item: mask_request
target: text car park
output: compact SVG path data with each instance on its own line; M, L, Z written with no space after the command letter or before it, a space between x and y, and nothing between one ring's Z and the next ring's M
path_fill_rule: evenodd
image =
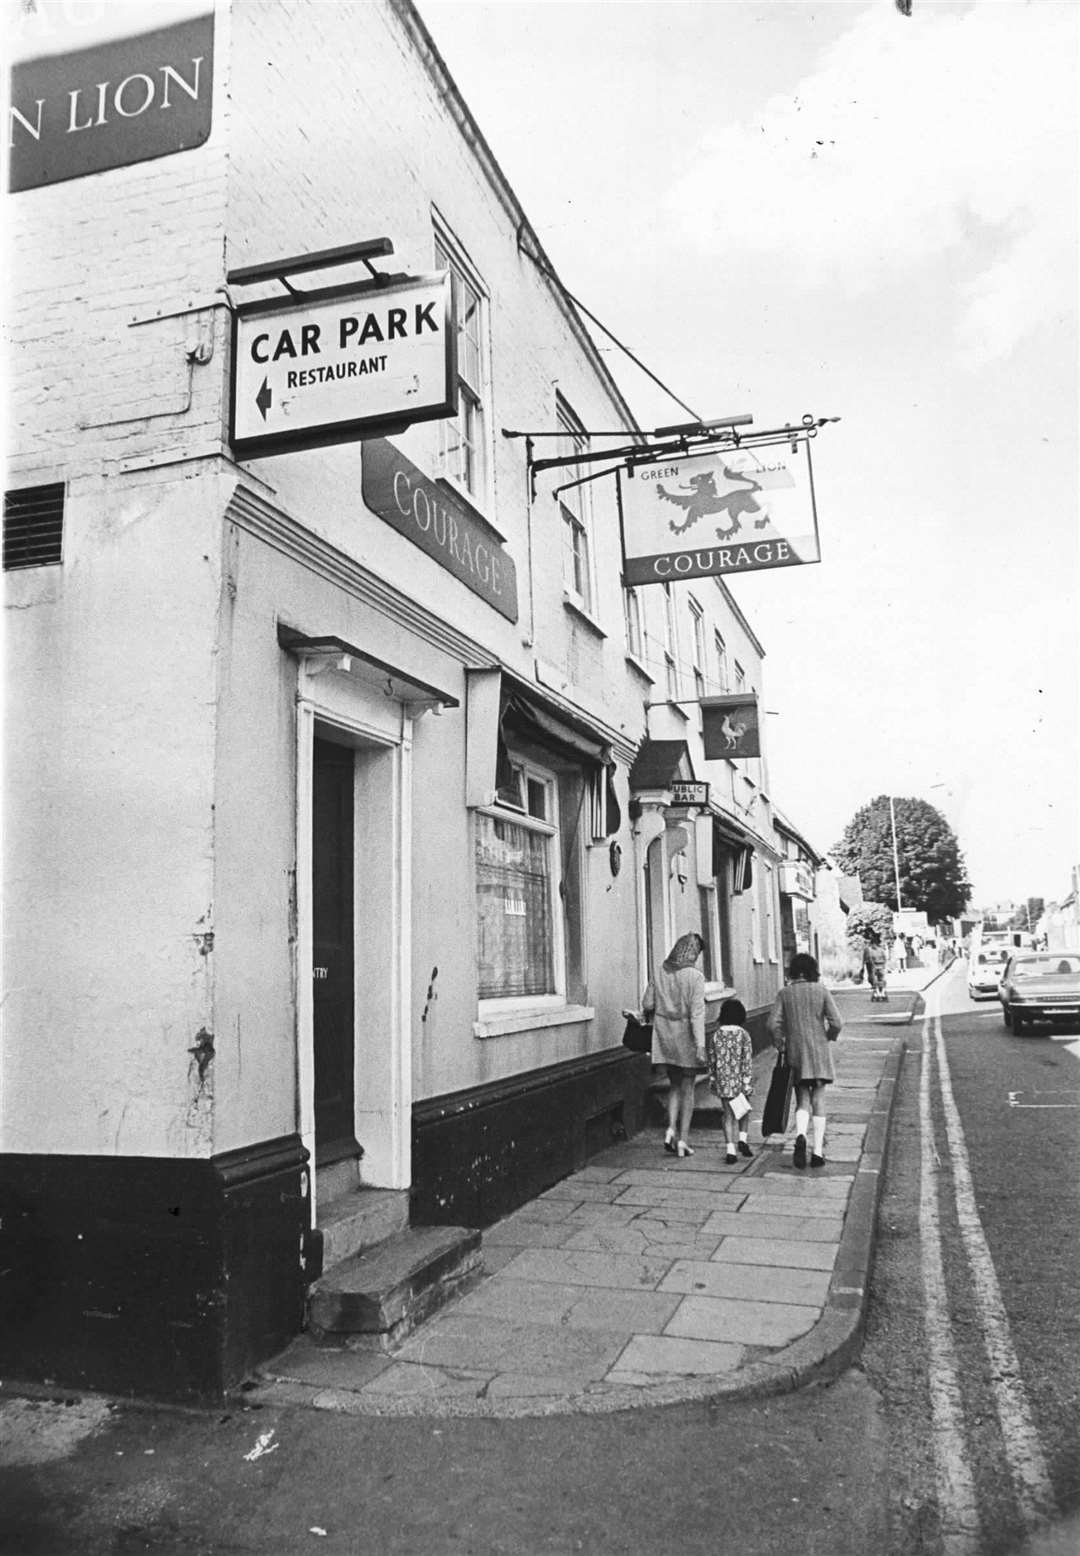
M1003 971L998 991L1006 1027L1019 1033L1028 1023L1038 1020L1080 1020L1080 951L1017 952L1010 958Z

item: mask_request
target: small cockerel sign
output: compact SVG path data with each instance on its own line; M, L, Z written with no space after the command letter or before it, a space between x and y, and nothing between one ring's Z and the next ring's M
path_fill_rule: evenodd
M759 449L723 449L687 457L639 463L619 475L623 534L625 583L631 586L821 561L808 440L803 440L794 453L787 444Z
M734 760L761 756L758 707L754 694L739 693L700 699L705 760L728 758Z

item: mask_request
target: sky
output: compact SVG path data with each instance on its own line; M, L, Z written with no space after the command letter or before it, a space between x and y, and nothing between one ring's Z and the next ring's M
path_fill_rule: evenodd
M1072 0L915 0L908 18L889 0L417 0L427 26L564 284L702 418L751 413L758 428L832 415L812 447L823 562L727 579L763 646L771 797L818 848L831 848L859 807L883 793L927 799L956 831L978 906L1035 896L1061 900L1079 860L1080 462L1077 374L1080 7ZM642 427L687 419L600 334L598 344Z

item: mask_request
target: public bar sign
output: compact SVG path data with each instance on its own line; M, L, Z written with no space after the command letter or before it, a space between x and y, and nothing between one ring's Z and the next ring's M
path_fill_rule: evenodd
M370 282L312 292L305 299L284 303L277 298L240 306L234 311L231 440L236 456L242 458L344 442L402 430L413 422L453 416L457 409L455 330L449 271L380 283Z
M704 753L707 760L760 757L761 752L758 705L755 694L739 693L698 699L702 714L702 732Z
M727 449L687 457L641 463L619 473L625 583L630 586L804 564L821 561L808 439L802 439L795 454L789 444L755 449Z
M8 113L9 191L19 192L181 152L203 145L210 134L212 115L214 16L204 13L151 31L111 38L88 47L18 60L12 67ZM105 23L112 28L129 24L135 13L129 5L104 8ZM56 30L43 26L40 38L28 35L15 46L56 45ZM41 7L46 24L52 12L66 14L72 7ZM63 28L60 42L84 35L71 28ZM141 8L143 21L154 8Z
M680 806L708 808L710 787L709 782L694 782L674 779L671 784L671 801L673 806Z
M376 439L364 443L362 459L362 495L366 506L430 556L512 623L518 620L516 568L496 532L445 487L434 482L386 440Z

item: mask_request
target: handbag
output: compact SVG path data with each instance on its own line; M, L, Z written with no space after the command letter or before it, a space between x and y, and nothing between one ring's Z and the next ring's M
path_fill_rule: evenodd
M633 1052L641 1054L651 1054L653 1029L651 1024L639 1021L634 1015L628 1017L622 1041L624 1046Z
M761 1131L763 1137L783 1133L787 1130L793 1084L792 1069L783 1055L778 1055L772 1074L769 1089L762 1112Z

